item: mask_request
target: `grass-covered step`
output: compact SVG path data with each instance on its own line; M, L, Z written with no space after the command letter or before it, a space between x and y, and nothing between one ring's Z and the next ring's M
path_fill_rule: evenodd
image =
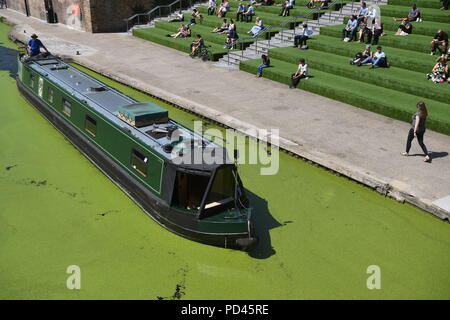
M404 6L410 7L414 4L416 4L418 9L426 8L430 8L439 9L442 7L442 3L438 0L389 0L388 3L389 5Z
M446 23L450 23L450 12L437 9L429 8L419 8L421 13L421 18L425 21L439 22ZM382 21L384 20L383 17L405 17L408 15L410 8L406 6L384 5L386 6L380 6Z
M391 89L450 104L450 97L446 85L437 85L426 79L425 74L395 67L370 69L366 66L357 67L349 64L349 59L348 57L312 50L307 50L301 51L296 48L288 47L269 50L269 57L294 64L298 63L298 58L304 58L310 67L351 79L365 82L369 82L376 85Z
M445 30L450 30L450 25L445 23L432 22L426 21L421 22L412 22L413 29L412 34L417 34L429 36L431 42L431 38L436 34L436 31L440 29ZM395 21L391 18L387 18L382 20L384 30L396 32L398 28L402 21ZM349 19L348 17L344 18L345 25Z
M210 28L209 31L211 31L215 28L221 26L224 18L218 18L215 16L205 16L200 24L199 20L197 26L205 26ZM234 20L236 27L239 36L243 36L245 34L254 26L254 22L236 22L234 18L230 16L228 16L227 20L232 19ZM265 40L273 36L281 30L281 28L272 28L270 31L264 34ZM177 22L179 27L180 22Z
M409 122L412 114L416 111L416 103L421 100L425 102L429 111L429 116L427 120L427 128L449 135L450 135L450 109L448 104L428 99L423 99L417 96L381 87L365 82L346 78L318 70L310 66L310 78L301 80L298 88L311 92L336 100L397 119ZM264 69L263 73L263 77L286 84L290 84L290 75L296 71L298 65L275 59L271 59L271 67ZM257 67L261 63L260 59L242 61L239 69L256 75ZM299 108L301 108L301 103L299 103Z
M191 25L191 37L192 35L191 42L196 34L200 34L206 42L210 43L214 43L218 45L224 45L228 35L223 34L211 33L211 29L210 27L197 24L194 25ZM171 34L176 33L181 23L172 22L158 21L155 23L155 27L159 29L166 30L166 34L170 33ZM241 50L244 49L254 42L254 39L247 39L237 44L237 49ZM247 34L240 34L240 37L245 37Z
M133 29L133 36L134 36L165 46L181 51L188 53L190 53L190 45L194 38L183 38L175 39L166 36L168 32L167 30L156 28L147 28L143 29ZM209 50L211 51L211 57L213 61L217 61L219 59L229 51L225 49L220 45L206 41L205 40L205 45L210 46Z
M281 17L275 14L267 13L262 12L258 10L255 10L255 15L252 19L252 23L254 23L256 17L260 17L265 25L272 25L277 26L283 23L287 18L288 17ZM287 24L285 28L293 29L296 23L303 21L300 19L297 20ZM204 7L199 7L197 8L199 12L201 12L205 17L207 13L207 8L206 6ZM233 10L233 11L227 14L225 18L231 18L235 20L236 16L235 10Z
M430 56L429 54L416 52L387 46L383 46L383 51L387 54L390 65L396 67L419 72L425 74L430 72L436 61L436 56ZM366 45L356 42L344 42L337 38L321 35L313 40L308 41L308 45L310 49L331 53L344 56L349 59L359 52L363 51Z
M424 53L428 52L429 53L431 49L430 43L433 37L423 35L413 34L406 36L398 36L392 31L385 31L385 36L379 38L379 45L383 45L408 50L420 52ZM336 26L322 27L320 30L320 35L324 35L342 39L342 30L346 25L338 25Z

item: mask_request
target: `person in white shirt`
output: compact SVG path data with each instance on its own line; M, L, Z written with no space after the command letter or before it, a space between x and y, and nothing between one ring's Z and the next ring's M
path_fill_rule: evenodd
M216 0L209 0L208 5L208 15L214 15L217 4Z
M254 35L257 35L264 27L262 19L261 20L258 16L255 21L255 26L253 26L251 30L247 33L250 33Z
M280 16L289 16L289 11L294 8L294 0L286 0L282 7L281 11L279 15Z
M376 66L383 67L387 67L386 56L386 54L382 51L382 47L381 46L377 46L377 51L373 53L372 57L368 57L361 62L356 65L360 66L367 63L371 63L371 68L375 68Z
M294 47L299 47L301 48L307 45L306 41L310 38L308 37L311 36L313 32L308 26L307 23L303 23L302 27L303 29L301 34L294 37Z
M218 17L222 18L226 16L227 10L224 4L225 3L221 3L218 9L218 12L217 17Z
M172 19L168 21L170 22L180 22L184 21L184 15L181 10L180 10L175 13L175 17Z
M302 78L308 78L308 66L305 61L306 60L302 58L300 59L299 60L299 64L296 73L292 74L291 77L291 85L288 87L292 89L297 87L298 84Z
M247 6L247 10L246 11L243 15L245 16L246 22L250 22L252 21L252 17L256 14L255 13L253 6L252 6L248 4Z

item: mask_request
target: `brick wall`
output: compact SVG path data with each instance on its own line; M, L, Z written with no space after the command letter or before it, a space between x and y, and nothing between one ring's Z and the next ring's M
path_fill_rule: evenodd
M27 14L27 6L29 15L38 18L47 22L47 9L51 6L58 23L66 24L69 27L90 32L124 32L126 28L126 23L122 21L136 13L146 12L152 9L154 1L160 2L165 0L67 0L7 0L8 8ZM172 0L166 0L168 2Z

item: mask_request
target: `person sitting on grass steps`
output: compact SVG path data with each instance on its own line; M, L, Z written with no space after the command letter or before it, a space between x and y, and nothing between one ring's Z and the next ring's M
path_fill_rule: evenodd
M191 32L189 28L182 24L181 24L179 28L177 33L171 35L167 35L173 38L184 38L189 37L191 36Z
M367 46L366 44L365 50L362 52L358 52L353 59L352 59L348 62L352 65L356 65L367 58L372 57L371 45L369 43Z
M213 33L221 33L226 32L229 28L229 22L228 24L227 19L223 19L223 22L221 26L216 28L211 31Z
M225 42L224 48L229 49L233 48L233 47L238 39L239 37L234 23L233 20L229 20L231 21L227 39L226 40L226 44Z
M207 12L209 16L212 15L214 15L217 4L216 0L209 0L208 3L208 5Z
M406 19L402 21L402 23L398 28L397 33L396 31L395 35L402 35L402 36L411 34L413 29L413 27L407 17Z
M449 76L449 67L448 67L446 59L443 57L439 57L437 61L437 62L433 68L431 73L427 74L427 79L432 81L435 83L442 83L446 81L450 81Z
M203 16L197 9L193 9L192 17L187 25L187 27L189 27L191 26L189 25L196 24L196 19L197 17L200 21L200 23L201 23L203 19Z
M372 31L367 25L367 17L365 17L359 24L358 38L358 42L363 43L366 35L367 35L367 44L369 44L372 37Z
M308 28L308 26L306 22L304 22L302 26L303 30L302 29L302 34L294 36L294 47L297 47L303 50L307 49L307 41L309 38L309 36L313 34L313 31L312 30Z
M434 55L437 48L441 53L442 54L447 52L448 44L448 34L442 30L440 28L440 31L439 29L431 42L431 51L430 55Z
M346 27L343 29L342 30L342 41L346 41L350 42L351 41L356 37L357 27L358 25L357 20L355 15L351 15L353 16L348 20ZM350 33L350 38L349 36Z
M371 63L371 67L369 68L381 67L385 67L385 68L389 67L387 62L387 58L385 54L382 50L382 46L377 46L377 51L373 53L371 57L366 58L362 61L357 64L357 66L360 66L364 64Z
M245 17L245 21L247 22L251 22L252 20L252 18L255 14L254 7L249 4L248 3L247 8L243 15Z
M417 8L416 4L413 4L412 7L409 12L408 16L405 18L393 18L394 21L401 21L408 20L412 22L417 21L417 22L421 22L422 21L421 18L420 10Z
M296 88L301 79L306 78L304 79L308 79L308 67L305 61L305 59L301 58L300 60L299 58L299 63L297 71L295 73L291 75L291 85L288 87L292 89L295 88Z
M289 14L290 10L294 8L294 0L286 0L284 4L283 3L282 8L280 12L279 16L283 16L284 17L289 16Z
M417 102L417 107L418 111L412 116L412 120L411 127L408 134L406 146L406 152L400 153L404 156L409 156L409 152L411 147L412 140L416 137L421 148L425 155L424 162L432 162L426 147L423 141L424 134L426 130L426 119L428 115L427 109L424 102Z
M199 34L197 34L194 41L192 42L190 46L191 48L191 52L190 56L193 58L196 50L201 48L204 47L204 41L201 35Z
M369 12L369 9L368 9L366 4L363 0L363 2L361 2L360 8L357 10L355 14L357 18L358 24L360 24L365 18L366 20Z
M226 16L227 10L225 6L224 7L224 3L221 3L218 9L217 13L217 17L222 18Z
M244 17L243 15L246 10L246 8L245 4L241 3L243 2L241 1L238 6L237 8L236 15L236 20L239 21L243 21Z
M248 33L250 33L254 35L255 37L264 27L263 20L258 17L256 17L255 24Z
M270 65L270 60L267 55L264 54L261 56L262 60L262 64L258 66L257 77L262 77L262 73L263 69L269 67Z

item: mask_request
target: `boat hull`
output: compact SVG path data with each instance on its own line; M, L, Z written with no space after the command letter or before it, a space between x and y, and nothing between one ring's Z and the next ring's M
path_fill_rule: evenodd
M138 205L142 208L144 212L165 228L174 233L194 241L216 246L235 249L246 250L255 245L258 241L254 236L250 221L249 220L247 232L235 233L208 233L199 231L194 229L195 223L186 223L186 219L177 221L176 218L179 213L133 179L129 175L123 168L108 157L93 143L90 141L62 117L46 104L30 90L17 78L17 86L22 96L35 108L83 154L117 185Z

